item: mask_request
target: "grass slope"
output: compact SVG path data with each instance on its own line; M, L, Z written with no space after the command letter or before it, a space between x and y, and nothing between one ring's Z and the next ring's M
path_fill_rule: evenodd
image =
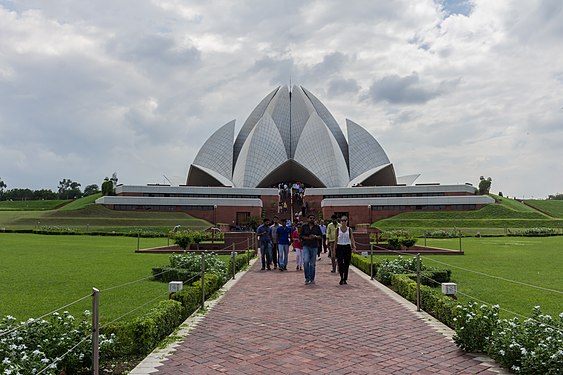
M452 272L452 280L458 284L458 290L466 294L491 304L498 304L503 308L529 317L533 307L537 305L541 306L544 312L556 317L559 313L563 312L563 294L538 289L473 273L452 267L456 266L471 270L549 289L563 291L563 256L561 252L563 245L563 237L534 238L524 237L503 237L499 238L466 238L462 240L462 248L465 252L465 256L423 256L423 262L428 265L450 268ZM427 239L427 245L459 250L459 240L437 239ZM460 295L461 301L468 301L468 297ZM431 260L447 263L447 265L435 262Z
M137 239L116 237L62 236L47 236L27 234L0 234L0 294L2 298L0 305L0 316L12 315L21 320L42 315L91 293L92 286L102 290L100 301L101 319L107 322L156 297L166 298L167 285L146 280L124 287L105 292L103 290L118 285L143 278L151 274L151 267L168 263L168 255L160 254L136 254ZM91 310L91 298L65 309L77 314L87 309ZM141 247L149 247L166 245L166 239L141 239ZM138 311L146 311L153 303Z
M529 205L545 212L551 216L559 218L563 218L563 200L526 200L525 202Z
M101 197L102 195L103 194L99 193L77 199L59 208L59 211L68 211L80 209L87 207L89 205L94 204L95 200Z
M0 211L35 211L52 210L57 208L63 205L69 201L65 200L25 200L23 201L0 201Z
M77 200L71 204L83 205L84 208L72 210L32 211L0 211L0 227L12 229L28 229L40 226L61 226L80 230L129 231L140 227L152 230L166 231L179 224L196 230L202 230L208 228L211 224L207 221L195 218L183 212L135 212L110 210L101 205L89 204Z
M532 208L511 199L501 197L500 203L488 205L479 210L469 211L411 212L402 213L393 217L381 220L375 223L376 227L386 230L395 229L408 229L420 233L425 229L466 228L470 232L480 231L484 234L483 229L494 228L493 233L500 233L506 228L521 228L542 227L563 228L563 220L552 218Z

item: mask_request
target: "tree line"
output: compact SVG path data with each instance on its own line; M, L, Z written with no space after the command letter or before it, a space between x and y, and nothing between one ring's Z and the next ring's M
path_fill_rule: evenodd
M62 200L75 199L95 194L102 192L105 195L114 195L118 179L115 171L111 178L106 177L102 183L102 191L97 184L88 185L81 191L81 183L68 179L62 179L59 183L56 191L49 189L44 189L34 190L27 188L18 188L8 189L8 185L0 178L0 200L8 201L23 200Z

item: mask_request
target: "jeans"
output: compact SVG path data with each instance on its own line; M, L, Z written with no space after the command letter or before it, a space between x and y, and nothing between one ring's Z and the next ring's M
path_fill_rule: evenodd
M314 281L315 277L316 259L317 251L317 247L303 246L303 259L305 279L307 281Z
M286 269L288 261L289 249L289 244L278 244L278 263L280 268L282 269Z
M272 245L270 241L261 241L260 243L261 257L262 268L265 268L267 262L267 267L269 268L271 264L272 260Z

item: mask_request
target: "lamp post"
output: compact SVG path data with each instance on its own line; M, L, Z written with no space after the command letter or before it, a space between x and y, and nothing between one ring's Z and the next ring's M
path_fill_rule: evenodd
M371 226L372 222L372 212L371 207L373 206L369 205L366 207L368 207L369 223Z

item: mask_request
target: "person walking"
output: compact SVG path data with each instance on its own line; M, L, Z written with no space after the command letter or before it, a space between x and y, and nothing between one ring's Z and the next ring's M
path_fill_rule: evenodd
M265 218L263 220L263 224L258 227L256 232L258 236L259 240L260 247L261 253L261 260L262 266L261 270L265 270L267 265L267 270L271 270L272 255L272 251L271 232L269 225L269 219Z
M348 221L346 216L341 217L340 227L336 229L337 237L336 255L338 263L338 267L341 279L339 284L342 285L347 284L349 266L350 264L352 250L356 251L355 244L351 228L348 225Z
M315 279L316 257L320 239L322 239L322 234L319 226L315 224L315 216L311 214L308 217L308 222L301 227L300 237L303 243L303 266L306 285L315 284Z
M329 254L328 255L331 260L332 268L331 272L334 273L336 272L336 264L337 266L336 257L336 233L338 226L337 216L334 214L332 214L330 223L327 226L326 235L328 243L328 250Z
M270 228L271 233L272 251L272 260L274 265L274 269L275 271L278 267L278 245L277 228L280 226L279 221L279 217L274 215L273 219L273 223Z
M303 268L303 247L302 242L300 238L299 231L299 223L296 223L295 228L292 235L294 252L295 250L296 254L296 270L302 270Z
M282 224L277 227L278 251L278 263L280 271L286 271L287 267L289 252L289 248L290 240L292 233L291 227L288 227L286 220L282 220Z
M327 228L325 224L324 220L320 220L319 225L322 235L321 243L317 252L319 259L317 260L321 260L321 253L323 250L325 254L327 252L326 243L326 230Z

